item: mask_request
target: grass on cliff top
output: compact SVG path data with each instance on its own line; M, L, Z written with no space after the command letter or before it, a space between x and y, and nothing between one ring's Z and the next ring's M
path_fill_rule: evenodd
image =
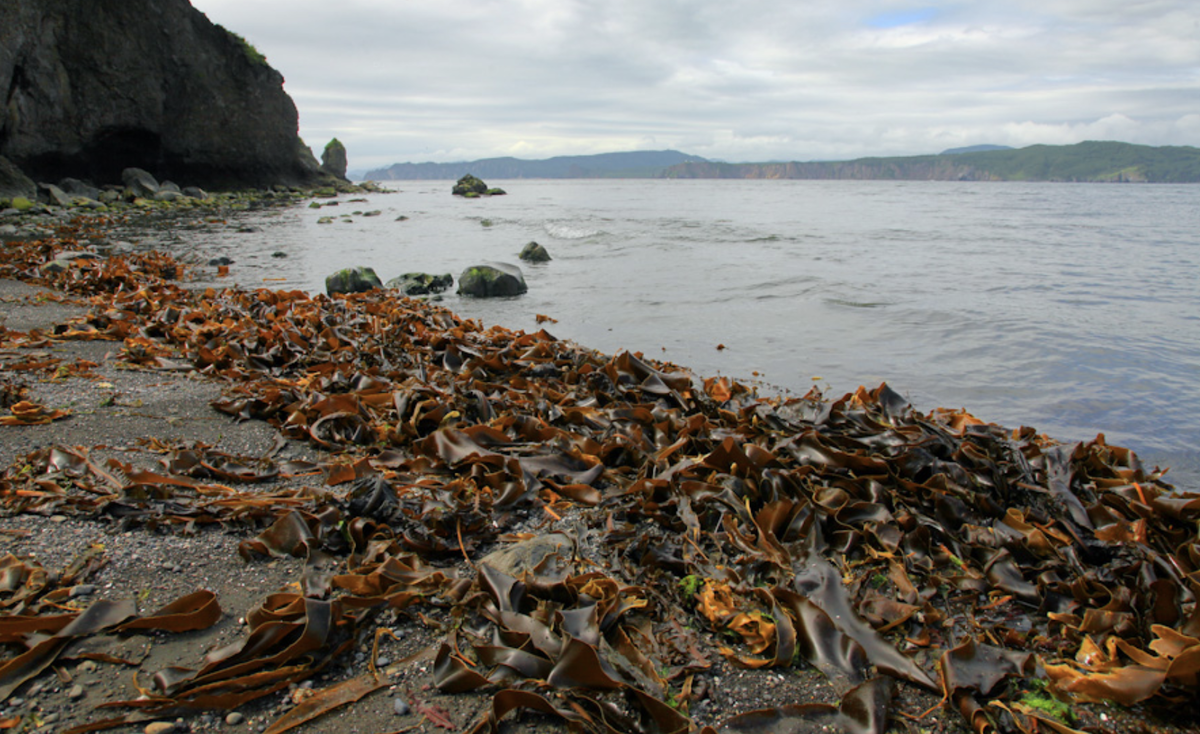
M258 51L256 47L248 41L242 36L219 25L217 26L240 44L247 58L252 64L266 66L267 62L265 55Z

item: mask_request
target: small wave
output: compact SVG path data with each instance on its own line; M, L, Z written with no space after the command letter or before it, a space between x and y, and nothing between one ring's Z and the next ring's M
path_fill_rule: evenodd
M783 239L779 236L774 234L757 237L747 239L744 241L748 243L767 242L777 242Z
M543 227L548 235L557 239L565 239L570 240L583 239L599 235L603 233L601 230L592 229L575 226L568 224L552 222L544 222Z
M825 299L828 304L856 308L875 308L895 305L890 302L864 302L833 298Z

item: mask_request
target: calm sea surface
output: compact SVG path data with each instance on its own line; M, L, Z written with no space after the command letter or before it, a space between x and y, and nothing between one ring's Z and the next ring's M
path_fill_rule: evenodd
M486 260L516 263L523 244L534 239L551 251L552 263L523 266L530 293L509 300L472 300L448 294L444 304L464 316L512 328L536 330L535 314L554 316L549 332L605 352L627 349L687 366L702 376L723 374L759 384L761 392L805 392L815 384L831 396L885 381L919 408L964 407L982 419L1013 427L1029 425L1062 440L1088 440L1103 431L1110 442L1131 447L1150 465L1171 466L1167 479L1181 488L1200 488L1200 186L901 182L593 180L492 181L510 195L470 201L450 196L450 182L393 182L400 192L324 208L249 214L227 230L180 233L180 245L202 261L223 254L236 260L231 276L241 285L323 291L324 276L344 266L369 265L385 280L407 271L459 272ZM252 224L258 232L234 233L233 226ZM339 221L319 226L318 217L331 215ZM352 215L382 209L381 217Z

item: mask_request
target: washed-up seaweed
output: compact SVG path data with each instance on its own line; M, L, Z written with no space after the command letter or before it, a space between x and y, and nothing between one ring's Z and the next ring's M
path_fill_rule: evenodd
M290 291L185 288L167 280L181 271L166 255L79 262L52 284L90 299L91 313L43 338L118 340L121 360L145 369L194 370L229 384L214 408L238 420L266 420L288 438L337 452L343 458L321 466L288 467L193 446L168 450L160 473L92 461L85 450L59 447L24 459L35 470L3 474L0 491L7 512L75 514L163 528L222 524L255 532L240 548L245 560L282 555L306 559L301 589L272 594L248 618L248 638L189 669L158 671L140 699L105 706L127 712L95 728L183 708L223 708L271 693L327 667L379 610L445 609L457 620L435 654L434 679L443 691L492 690L492 707L468 731L492 731L512 711L531 709L591 732L684 732L698 729L688 716L717 655L747 670L811 666L826 676L841 698L840 706L805 702L731 717L717 728L724 733L814 728L880 734L891 718L920 716L893 703L897 685L934 691L977 732L1071 731L1017 700L1034 680L1062 699L1191 708L1200 689L1200 494L1175 490L1128 451L1103 440L1063 445L1029 428L1006 430L954 409L920 413L886 385L838 396L765 397L729 378L707 379L633 353L603 355L550 335L492 327L383 291L333 298ZM26 678L4 677L46 631L22 626L9 611L23 586L0 584L0 639L6 649L0 701ZM559 540L513 563L498 563L496 551L530 548L526 519L540 514ZM266 493L242 487L282 473L315 475L321 486ZM28 278L41 277L16 261L9 269ZM368 679L352 686L362 696L375 684ZM330 707L354 696L329 694Z

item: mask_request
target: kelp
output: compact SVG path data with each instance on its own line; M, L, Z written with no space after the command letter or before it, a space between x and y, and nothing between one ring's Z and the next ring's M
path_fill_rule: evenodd
M191 668L160 671L142 699L107 705L131 710L119 722L174 709L234 706L309 677L338 657L378 610L445 609L458 620L435 654L434 679L443 692L493 691L492 708L468 730L493 731L512 712L528 708L591 732L683 732L697 729L686 713L707 685L714 654L748 670L811 666L825 675L842 699L839 706L806 702L731 717L719 731L750 732L823 727L848 732L879 732L898 714L893 689L907 684L938 693L977 731L1070 730L1018 702L1025 681L1042 680L1062 699L1156 705L1194 701L1200 685L1200 494L1175 490L1128 451L1103 440L1063 445L1026 427L1011 432L956 410L918 411L885 384L828 400L816 390L802 397L764 398L730 378L702 380L673 365L626 352L610 356L537 332L490 328L437 307L379 291L334 298L289 291L185 288L164 278L182 272L168 257L150 255L79 263L52 284L91 299L91 313L47 338L121 340L120 360L145 369L190 369L229 383L216 409L238 420L266 420L285 436L338 454L323 465L291 465L220 454L205 446L165 447L161 472L92 461L85 449L60 447L35 453L0 478L0 496L8 512L73 514L165 528L214 524L254 531L239 549L247 561L278 555L306 559L300 591L273 593L249 618L248 638ZM530 516L570 539L514 564L493 552L530 543ZM319 486L262 492L238 487L284 475L319 477ZM370 677L322 695L330 708L369 693L378 681ZM0 590L0 611L23 603L8 581Z

